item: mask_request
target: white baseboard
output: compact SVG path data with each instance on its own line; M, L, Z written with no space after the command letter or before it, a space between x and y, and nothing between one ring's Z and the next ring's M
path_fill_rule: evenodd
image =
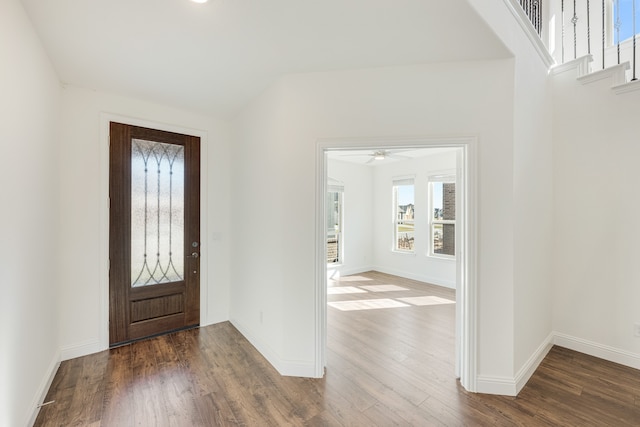
M42 381L38 388L30 406L32 409L31 413L27 415L27 420L24 425L29 427L33 426L40 410L39 406L44 400L47 394L55 376L60 365L60 353L57 352L50 364Z
M284 376L289 376L313 378L317 377L315 374L315 366L313 361L294 361L282 359L272 348L260 340L238 321L233 318L230 322L279 373Z
M517 392L516 382L515 382L514 378L502 377L478 376L476 382L476 392L479 393L510 396L516 396Z
M526 384L554 344L555 345L636 369L640 369L640 355L635 353L575 337L557 332L552 332L540 345L518 372L514 378L503 377L477 376L476 391L480 393L516 396Z
M388 268L381 266L373 266L372 270L405 278L415 280L432 284L452 289L456 289L456 285L455 281L446 280L441 278L424 275L409 273L405 271Z
M526 384L550 350L552 348L554 340L554 333L552 332L547 336L516 374L514 378L502 377L478 376L476 384L477 392L481 393L502 395L511 396L516 396Z
M61 360L67 360L103 351L109 348L101 344L99 340L91 340L83 342L76 344L62 347L61 352Z
M428 283L452 289L456 289L456 285L455 281L444 280L441 278L425 275L412 274L402 270L398 270L381 266L370 266L350 267L346 267L339 265L334 266L328 266L328 271L332 270L336 272L341 276L346 276L359 274L371 271L375 271L396 276ZM327 277L331 278L331 273L329 273Z
M224 316L216 316L216 317L208 319L204 322L201 321L200 327L204 327L224 322L229 321L228 317Z
M351 267L339 265L334 266L327 266L328 271L328 278L331 278L331 274L329 272L332 270L336 272L341 276L345 276L359 274L370 271L374 270L374 267L370 266Z
M554 334L554 344L566 348L619 364L640 370L640 355L635 353L575 337L556 332Z
M515 375L516 395L521 391L553 346L554 334L552 331L540 345L518 372Z

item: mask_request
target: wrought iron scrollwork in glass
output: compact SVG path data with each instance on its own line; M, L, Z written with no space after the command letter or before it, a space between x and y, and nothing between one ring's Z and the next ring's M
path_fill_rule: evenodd
M135 287L182 281L184 276L184 147L180 145L133 139L131 159L131 286Z

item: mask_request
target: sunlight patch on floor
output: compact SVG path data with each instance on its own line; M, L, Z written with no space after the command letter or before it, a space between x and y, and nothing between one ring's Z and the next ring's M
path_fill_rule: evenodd
M450 304L454 304L456 302L448 299L435 296L420 296L418 297L409 297L399 298L397 299L413 305L420 306L435 305Z
M334 294L349 294L362 293L366 293L368 292L357 287L349 286L345 286L343 287L329 287L327 290L327 294L331 295Z
M336 302L329 302L328 305L334 308L344 311L364 310L373 309L404 307L408 307L410 305L391 299L373 299L371 300L340 301Z
M387 285L374 285L360 286L360 288L365 289L372 292L384 292L401 291L405 291L410 289L403 287L395 285L391 285L389 284Z

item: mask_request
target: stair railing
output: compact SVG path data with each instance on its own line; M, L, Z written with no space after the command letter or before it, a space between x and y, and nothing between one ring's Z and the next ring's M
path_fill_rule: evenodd
M540 36L548 39L543 41L559 64L590 54L594 59L592 67L603 69L628 61L632 69L628 71L628 78L633 81L637 80L636 71L636 52L637 38L636 29L639 9L636 4L637 0L543 0L525 0L519 0L520 5Z
M542 34L543 21L542 16L542 0L519 0L520 5L525 12L538 34L538 36Z

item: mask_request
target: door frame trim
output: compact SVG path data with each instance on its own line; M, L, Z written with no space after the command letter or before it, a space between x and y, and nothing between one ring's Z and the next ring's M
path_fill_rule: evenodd
M200 281L200 325L206 325L209 317L208 308L208 265L209 253L206 236L208 236L208 172L207 168L208 156L208 135L207 131L110 113L102 112L100 118L100 220L99 289L100 324L99 337L101 350L109 349L109 154L109 125L112 121L130 125L189 135L200 138L200 240L201 244Z
M336 138L321 139L316 142L316 214L315 303L315 356L314 377L323 377L326 364L327 326L327 295L326 286L327 280L325 232L326 217L327 151L390 148L423 148L454 147L463 149L457 161L457 173L462 183L460 196L463 202L463 217L457 221L462 232L456 234L456 244L461 250L456 260L456 354L455 373L466 390L473 392L477 391L477 202L477 137L473 136L443 137Z

